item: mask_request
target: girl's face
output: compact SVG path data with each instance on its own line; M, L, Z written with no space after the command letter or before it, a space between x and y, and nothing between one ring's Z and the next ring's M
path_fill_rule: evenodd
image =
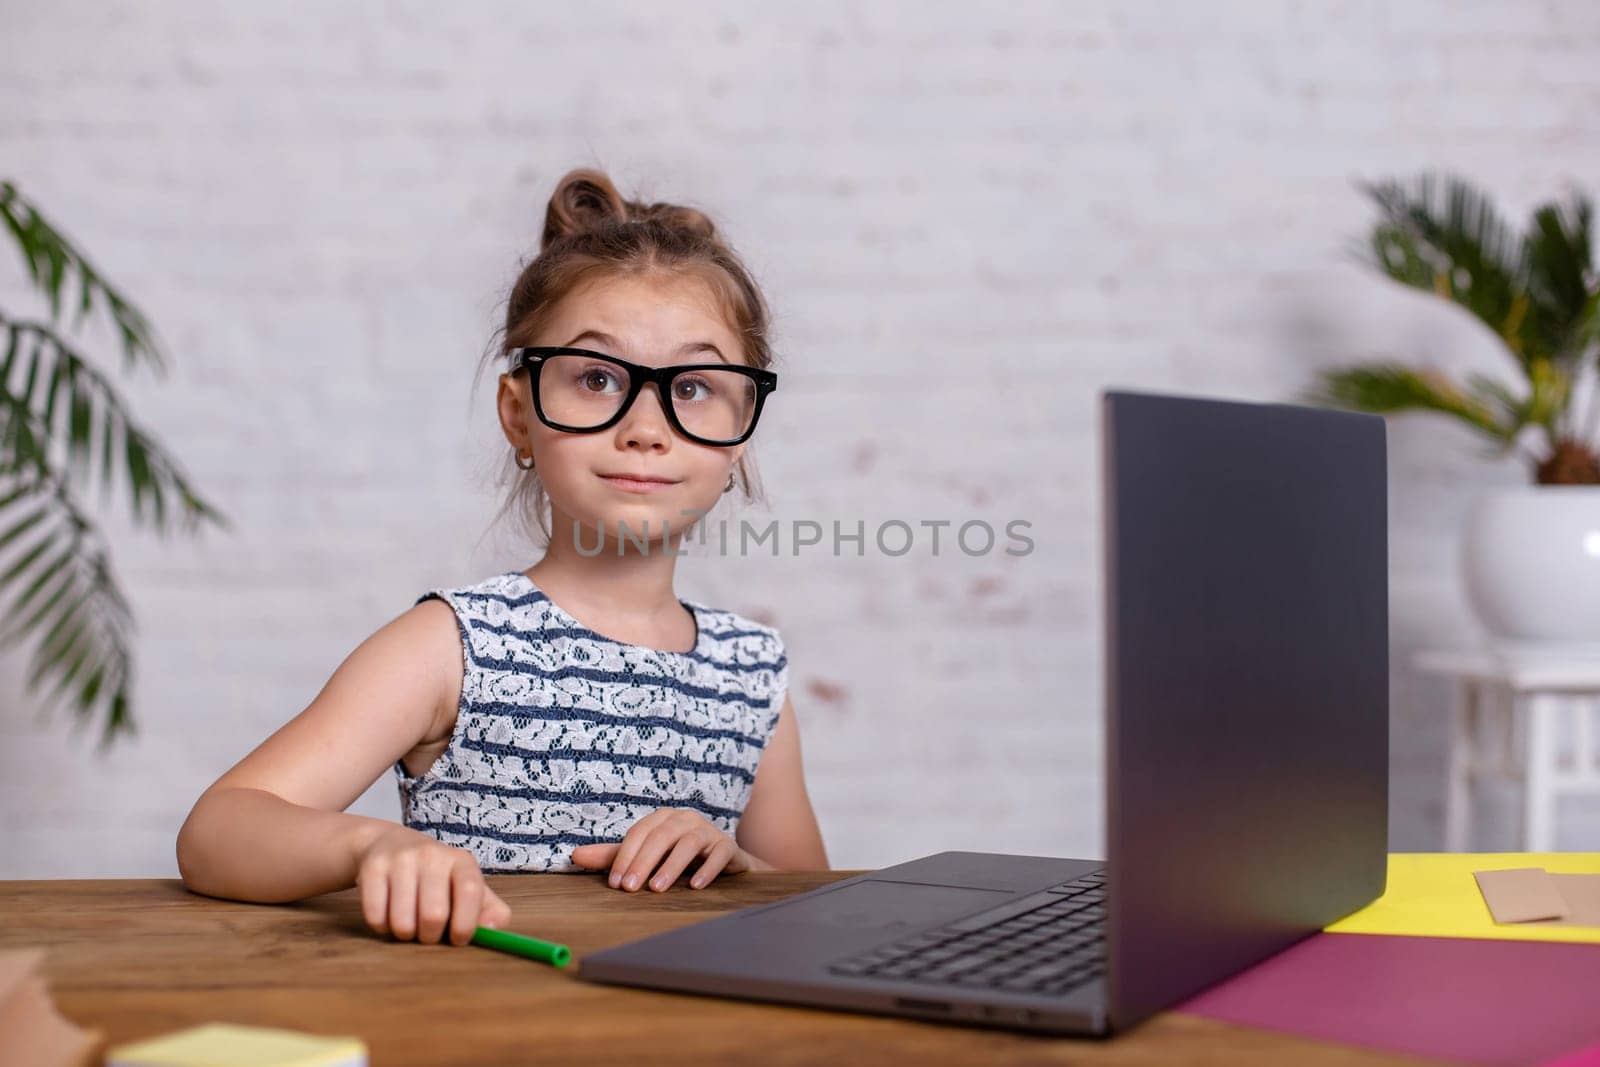
M675 535L716 504L745 445L721 447L703 445L678 435L667 419L655 386L647 383L617 425L595 433L572 433L545 426L533 409L528 373L501 375L498 402L501 424L514 449L534 456L534 466L550 497L555 523L578 521L586 528L600 527L608 538L619 534L623 523L629 535L658 541L669 523ZM689 363L743 362L743 347L725 320L708 285L695 279L659 275L598 278L579 286L560 301L534 345L586 348L652 367ZM643 490L609 476L637 475L666 479L671 483Z

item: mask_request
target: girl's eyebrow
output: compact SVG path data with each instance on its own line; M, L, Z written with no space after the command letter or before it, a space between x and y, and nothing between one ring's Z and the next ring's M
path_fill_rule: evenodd
M577 342L586 338L591 338L614 349L621 347L615 338L601 331L591 329L582 332L562 347L574 347ZM708 341L687 342L678 349L677 355L681 356L700 351L711 351L721 362L729 362L714 344Z

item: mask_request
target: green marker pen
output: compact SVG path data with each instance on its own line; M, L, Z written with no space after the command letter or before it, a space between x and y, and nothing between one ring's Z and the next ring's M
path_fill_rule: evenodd
M557 967L566 967L571 957L570 950L567 946L478 925L471 939L471 943L552 964Z

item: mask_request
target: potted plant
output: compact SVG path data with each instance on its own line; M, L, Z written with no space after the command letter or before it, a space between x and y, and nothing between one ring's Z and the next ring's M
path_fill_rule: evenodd
M1523 233L1508 228L1486 195L1461 179L1423 175L1406 184L1390 181L1362 185L1379 210L1362 258L1397 282L1434 294L1470 312L1500 340L1515 376L1509 381L1473 373L1459 380L1433 368L1383 361L1323 372L1306 400L1380 414L1425 410L1458 419L1488 441L1496 454L1521 453L1529 463L1530 486L1486 491L1475 501L1465 525L1462 562L1469 601L1497 646L1564 646L1600 650L1600 455L1597 451L1600 392L1592 388L1600 336L1600 285L1593 256L1591 200L1579 193L1537 207Z

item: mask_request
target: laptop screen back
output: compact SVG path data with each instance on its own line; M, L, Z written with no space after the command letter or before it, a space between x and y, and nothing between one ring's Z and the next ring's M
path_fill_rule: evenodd
M1292 406L1109 392L1103 395L1107 807L1109 995L1113 1027L1124 1027L1285 947L1381 894L1386 864L1389 705L1386 434L1379 416Z

